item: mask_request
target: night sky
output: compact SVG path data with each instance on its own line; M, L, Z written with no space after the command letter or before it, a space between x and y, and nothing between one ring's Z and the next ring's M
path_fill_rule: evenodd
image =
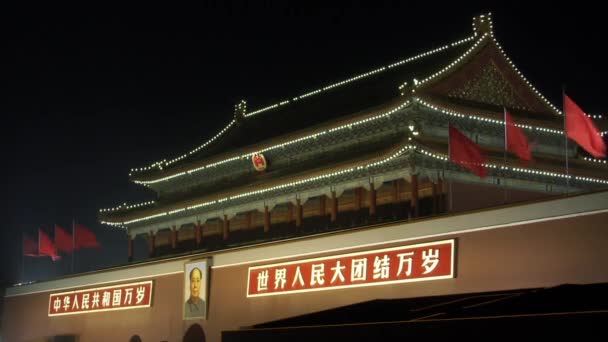
M154 193L128 181L128 170L180 155L203 143L231 120L235 103L244 98L250 110L263 107L471 35L471 17L491 10L497 39L521 71L552 102L561 107L561 86L565 85L570 96L588 113L605 113L608 108L606 54L602 52L607 30L601 9L577 4L566 7L529 8L525 3L505 6L420 6L408 2L383 2L331 7L298 7L278 1L261 1L256 5L241 3L212 5L168 11L101 14L94 10L35 14L27 10L2 12L0 81L3 211L0 284L62 276L70 272L71 258L54 263L47 258L24 259L25 272L21 272L21 233L28 232L33 238L39 226L51 232L54 223L69 228L73 219L93 229L104 248L97 250L87 250L77 253L76 270L82 272L127 263L126 233L97 222L97 210L124 203L137 203L154 199ZM142 239L135 244L138 259L146 254Z

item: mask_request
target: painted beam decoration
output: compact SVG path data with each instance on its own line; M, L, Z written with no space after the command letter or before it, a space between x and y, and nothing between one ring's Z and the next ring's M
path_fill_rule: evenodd
M88 313L115 310L133 309L151 306L152 291L153 287L152 281L141 282L80 290L51 294L49 298L49 303L48 316L55 316Z
M264 296L368 286L382 285L420 281L454 278L454 239L354 253L289 262L250 267L248 271L248 284L247 297Z

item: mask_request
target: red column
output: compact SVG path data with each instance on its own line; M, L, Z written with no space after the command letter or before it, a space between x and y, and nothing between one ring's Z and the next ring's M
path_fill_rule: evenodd
M330 222L335 222L337 218L337 213L338 205L335 191L332 191L331 194Z
M223 240L227 240L229 237L229 225L230 221L228 220L227 215L224 215L223 226Z
M172 249L177 249L178 233L175 225L172 226L171 235L171 245Z
M418 207L418 179L417 175L412 175L411 178L411 189L412 187L411 204L412 211L411 216L413 217L417 217L419 212Z
M361 187L357 187L354 191L355 198L354 201L354 208L357 212L361 209L362 199L362 189Z
M264 206L264 232L269 232L270 228L270 213L268 207L269 206Z
M296 199L296 204L295 208L296 212L296 227L300 227L302 223L302 207L300 199Z
M399 201L400 183L398 179L397 180L393 180L392 184L393 186L393 203L398 203Z
M199 219L197 222L195 226L195 234L196 242L197 246L200 246L202 239L202 227Z
M374 187L374 183L370 183L369 200L369 215L372 216L376 215L376 191Z
M251 228L252 222L252 211L248 211L246 214L246 228L249 229Z
M154 254L155 250L155 234L152 230L151 232L150 230L148 243L149 251L149 255L151 258Z
M325 195L321 195L319 198L320 202L319 211L319 215L322 217L326 216L326 197Z
M128 260L129 262L133 261L133 240L131 236L132 235L128 235Z
M443 181L442 179L438 179L437 184L437 199L438 203L437 208L439 213L443 212L445 209L443 191Z
M436 214L438 211L438 207L437 188L437 184L431 182L432 188L433 209L433 214Z
M293 204L290 202L288 202L287 205L287 223L291 223L293 219Z

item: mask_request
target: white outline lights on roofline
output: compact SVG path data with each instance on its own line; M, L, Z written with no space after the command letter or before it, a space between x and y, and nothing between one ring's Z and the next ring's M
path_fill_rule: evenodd
M467 38L448 44L432 50L427 51L392 64L358 75L343 81L339 82L320 88L299 96L294 97L290 100L286 100L276 104L268 106L244 115L247 117L255 115L278 107L282 105L302 99L322 92L334 88L350 83L357 80L362 79L398 66L439 52L447 49L451 47L454 47L467 42L475 38L475 35Z
M164 161L164 165L167 166L175 162L185 158L188 156L193 154L204 148L212 142L218 138L233 125L237 121L233 120L217 134L209 140L195 149L191 151L186 154L176 158L168 162L165 160L158 162L153 163L150 167L131 169L131 173L128 174L131 176L133 172L146 171L151 169L157 167L162 171L162 164Z
M540 100L550 107L557 115L563 115L563 113L535 88L532 84L515 65L511 59L507 55L504 50L494 36L492 29L490 32L485 34L464 54L444 68L430 76L415 84L416 88L438 77L457 65L463 59L473 51L484 39L489 38L496 46L509 65L520 78ZM493 25L491 15L487 15L491 28ZM484 18L485 16L481 14L480 18Z
M492 40L496 45L500 52L517 74L534 93L544 102L558 115L563 115L562 111L561 111L554 105L532 85L532 83L525 78L523 74L515 65L507 55L496 39L492 35Z
M438 71L429 76L422 80L414 82L415 87L418 88L423 85L429 82L447 72L453 68L461 62L465 58L475 50L479 44L485 40L490 34L486 33L480 39L476 41L474 45L462 55L452 62Z
M130 209L151 205L155 203L155 201L149 201L145 202L136 204L128 205L125 203L116 207L113 208L99 209L99 212L108 212L117 211L123 209L129 210Z

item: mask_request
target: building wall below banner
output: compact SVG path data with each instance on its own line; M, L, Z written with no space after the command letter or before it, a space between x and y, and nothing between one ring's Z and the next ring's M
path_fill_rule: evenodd
M199 258L212 257L215 264L210 273L207 320L183 320L184 290L183 264L197 258L193 257L163 261L153 265L138 265L125 270L104 272L72 278L71 282L78 285L76 289L88 288L83 280L90 279L101 280L105 277L114 284L131 282L139 275L138 281L152 279L154 286L151 307L128 310L80 314L52 317L48 316L49 294L66 291L65 287L27 292L10 291L6 299L3 323L3 338L7 341L27 341L59 335L77 335L80 341L128 341L134 335L139 335L143 341L181 341L187 329L193 324L200 324L205 333L207 341L219 341L223 331L380 298L404 298L526 288L547 287L567 283L579 284L608 282L608 275L605 271L608 252L604 245L608 238L608 230L604 229L608 218L606 209L518 222L527 210L524 206L366 229L242 249L212 256L202 254ZM455 263L455 278L429 281L247 298L248 267L369 250L443 240L456 238ZM417 233L413 237L407 234L426 224L462 227L459 231L428 235ZM478 226L477 222L487 215L498 219L507 212L511 221L497 225ZM380 241L367 246L350 244L371 233ZM172 267L174 271L156 275L149 273L145 267L155 267L166 271ZM567 202L556 202L552 206L568 208ZM319 246L328 247L313 253L308 251ZM256 253L264 258L248 258ZM118 280L113 274L120 274ZM228 262L232 257L236 262Z
M211 292L209 323L206 327L207 336L217 341L221 331L250 326L266 322L375 299L404 298L540 287L548 287L566 283L584 284L589 283L608 282L608 275L605 271L605 263L608 259L608 250L602 246L608 238L608 232L602 225L608 218L608 214L603 214L530 224L454 235L440 238L456 238L456 278L450 279L379 286L362 287L262 297L246 298L246 278L249 265L244 265L213 270L213 280ZM426 239L413 242L408 241L405 245L421 242L434 241L438 239ZM404 245L398 244L387 244L386 247Z
M6 298L5 327L5 337L7 341L28 341L36 338L70 334L79 336L79 341L128 341L134 335L139 335L143 341L181 341L183 333L188 327L188 322L182 320L182 307L183 286L182 273L154 278L153 298L151 307L134 309L80 314L52 317L48 317L49 293L40 293Z

